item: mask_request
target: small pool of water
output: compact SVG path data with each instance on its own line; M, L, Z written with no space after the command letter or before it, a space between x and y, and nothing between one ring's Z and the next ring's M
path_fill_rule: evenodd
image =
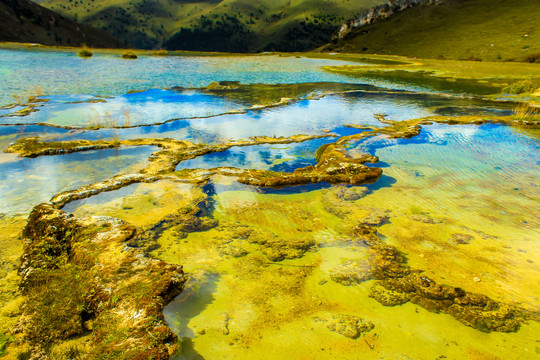
M330 130L339 135L351 134L359 131L343 128L343 124L363 124L377 126L385 126L374 119L374 114L386 114L391 120L404 120L438 114L451 115L460 115L472 106L483 114L500 115L507 114L509 105L470 99L411 94L376 94L360 92L353 92L344 94L326 96L317 100L304 99L285 106L250 111L240 114L231 114L206 118L175 120L164 124L124 129L104 129L92 131L71 131L56 140L76 140L85 139L92 140L117 138L122 139L131 139L145 137L167 137L182 140L188 140L198 143L212 143L238 139L246 139L252 136L289 136L298 134L319 135L324 130ZM174 115L167 112L162 116L158 110L157 114L163 119ZM155 120L150 116L141 120L150 123ZM211 101L209 95L202 95L204 101ZM181 108L181 103L170 106ZM139 110L134 108L135 114Z
M33 206L50 200L52 196L58 193L85 185L105 180L118 174L136 172L144 167L150 154L158 150L156 147L144 146L140 147L123 147L119 149L108 149L54 156L46 156L35 158L21 158L13 154L0 155L0 213L21 213L28 212Z
M21 124L46 123L59 126L82 127L101 127L110 128L114 127L146 125L163 123L172 119L183 118L209 117L244 108L242 104L219 97L192 90L158 90L154 89L105 99L101 98L97 99L93 98L74 100L61 96L49 96L50 101L39 105L38 111L25 116L12 116L0 118L0 123Z
M113 191L102 192L96 195L91 197L73 201L65 205L61 210L71 213L76 213L79 208L87 206L103 207L106 203L115 203L121 201L125 198L133 195L141 184L135 183Z
M45 140L59 136L69 133L69 130L64 129L45 126L35 125L23 125L21 126L0 126L0 151L4 150L17 140L17 139L25 137L34 137L38 136L42 139Z
M209 169L218 167L227 166L243 169L253 169L277 171L292 172L297 168L303 167L316 164L315 158L317 149L324 144L334 142L336 138L324 138L301 143L287 144L258 145L254 146L238 147L233 147L226 151L213 153L188 160L182 162L177 166L177 170L184 169Z

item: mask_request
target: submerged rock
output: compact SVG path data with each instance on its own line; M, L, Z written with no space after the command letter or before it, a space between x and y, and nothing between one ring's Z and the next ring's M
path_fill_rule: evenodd
M371 267L367 260L349 260L342 263L342 264L331 270L330 274L330 278L334 281L343 285L347 286L359 284L367 280L371 279Z
M350 187L340 186L335 189L335 193L338 198L345 201L355 201L359 199L364 197L368 192L368 188L364 187Z
M260 245L263 253L270 261L275 262L281 261L287 259L293 259L302 257L306 252L315 246L315 240L311 238L288 238L278 237L268 232L254 231L248 239L249 242Z
M320 322L326 323L327 328L332 331L336 332L348 338L352 339L356 339L365 333L371 331L374 327L373 323L365 320L357 316L344 314L333 315L333 316L329 318L314 318L315 321Z
M442 220L438 219L436 219L428 215L424 214L416 214L412 215L409 215L408 217L413 220L427 224L437 224L442 223Z
M368 216L364 218L359 221L359 225L375 226L377 227L382 225L388 221L388 216L386 212L382 211L372 211Z
M358 186L349 187L345 186L334 186L324 193L322 199L322 203L326 211L342 219L351 213L351 209L350 202L355 201L363 197L367 194L368 190L366 187Z
M228 326L229 328L229 323L230 319L228 313L223 313L218 316L217 326L217 330L224 335L229 335L230 332Z
M403 293L387 289L383 286L377 283L370 288L369 297L373 298L380 303L385 306L394 306L403 304L409 301L406 295Z
M466 234L459 233L455 233L453 234L452 235L452 241L457 244L469 244L474 238L473 236Z
M485 331L495 331L508 332L518 330L525 315L514 307L494 301L486 296L467 292L460 288L438 284L427 276L421 270L410 268L406 263L406 258L394 247L384 244L379 238L375 228L359 224L353 231L354 235L370 247L372 254L370 260L371 267L370 271L373 278L379 280L371 287L370 296L385 306L395 306L409 301L419 305L429 311L448 313L464 324Z
M196 204L179 209L176 213L169 214L156 223L144 229L139 229L137 236L130 241L130 245L140 247L147 252L157 249L157 241L165 230L172 229L172 234L178 239L186 238L188 233L206 231L218 226L218 221L207 216L200 215L201 210ZM199 203L205 200L203 198Z
M236 244L227 243L229 244L224 244L219 246L218 248L219 252L223 255L232 257L236 258L244 256L248 254L248 251L244 247L240 245L235 243Z

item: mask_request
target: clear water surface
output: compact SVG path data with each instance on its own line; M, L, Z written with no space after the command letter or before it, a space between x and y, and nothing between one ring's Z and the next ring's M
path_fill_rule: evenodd
M183 345L176 359L360 359L536 359L540 324L531 320L514 333L486 333L462 324L449 315L434 313L411 303L386 308L369 296L372 279L347 286L333 280L331 275L353 261L370 261L367 248L351 241L351 230L362 221L375 221L382 240L399 248L411 266L437 282L463 288L537 313L539 309L540 252L537 244L540 234L538 138L529 133L501 125L425 125L419 137L395 140L378 136L347 145L350 157L366 152L379 157L384 174L378 182L364 187L328 184L268 190L238 184L233 178L215 177L205 186L187 185L168 180L150 184L137 184L70 204L64 209L79 215L112 215L144 228L160 221L200 196L209 196L201 215L214 217L220 224L210 230L181 234L168 228L159 235L151 255L182 266L191 277L185 291L165 309L165 318ZM187 57L142 57L130 62L113 55L97 55L88 60L78 58L75 53L0 49L0 103L4 105L15 99L42 94L51 101L38 105L38 111L26 117L0 117L0 149L23 136L41 136L46 140L166 137L209 143L260 136L320 135L325 129L342 136L360 131L343 126L350 123L382 126L373 116L380 112L397 121L431 115L508 115L511 105L433 94L356 92L295 101L289 105L235 114L219 114L247 107L248 103L194 90L166 90L178 86L197 89L215 81L239 81L246 84L340 82L366 86L367 82L321 71L321 65L339 65L345 62L274 56ZM0 213L27 213L32 206L58 193L122 173L139 171L155 148L143 147L27 159L0 153ZM287 171L313 164L317 148L333 139L327 138L297 144L244 146L182 162L177 169L226 166ZM320 321L338 315L353 315L374 323L374 329L355 339L344 337ZM146 125L124 129L72 130L29 124L39 122L61 125L89 125L92 112L119 125ZM314 246L282 261L272 261L270 244L278 238L281 250L299 241L311 241ZM388 88L414 90L418 87L373 81ZM247 236L238 229L249 229L254 235ZM0 116L13 110L1 109ZM27 124L14 127L16 120Z

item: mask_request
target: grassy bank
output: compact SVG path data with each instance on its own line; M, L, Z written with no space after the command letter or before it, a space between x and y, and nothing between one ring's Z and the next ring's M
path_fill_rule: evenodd
M540 86L540 64L505 62L487 62L429 59L414 59L398 56L337 54L327 56L336 59L369 63L369 66L361 65L326 66L324 70L361 78L380 79L411 85L424 86L443 91L447 90L460 91L484 95L493 94L505 94L538 97Z
M537 23L540 16L540 7L537 0L471 0L465 1L447 0L436 6L417 6L398 13L386 20L375 22L357 29L340 41L327 47L326 51L335 51L399 55L423 58L458 59L466 59L488 61L509 60L524 61L531 56L540 54L540 28Z

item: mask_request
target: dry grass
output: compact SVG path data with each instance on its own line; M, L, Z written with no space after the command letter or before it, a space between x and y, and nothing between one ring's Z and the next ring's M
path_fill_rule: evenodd
M87 127L92 129L111 128L123 128L132 127L131 113L128 108L122 107L120 116L116 116L108 112L101 114L95 109L92 109L90 114L87 117Z
M540 122L540 109L529 105L526 103L521 103L517 106L513 110L512 118L518 121L536 122Z
M168 54L167 50L163 49L158 49L160 50L156 50L152 51L152 55L157 56L166 56Z
M11 94L15 104L24 104L30 102L33 98L40 97L45 95L44 89L38 86L33 86L32 88L25 90L15 94Z

